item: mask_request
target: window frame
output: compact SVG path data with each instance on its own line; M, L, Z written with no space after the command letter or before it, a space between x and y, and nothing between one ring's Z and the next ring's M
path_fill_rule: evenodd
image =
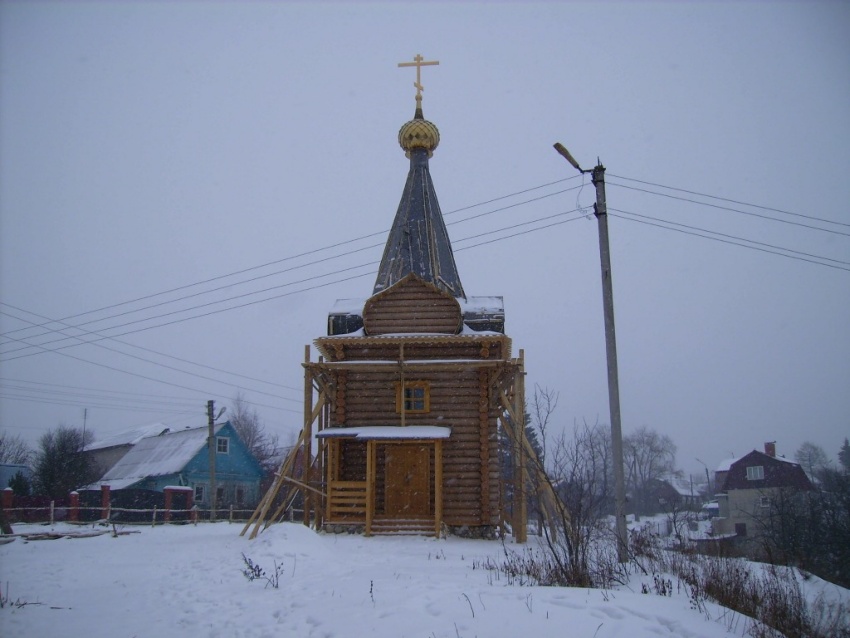
M764 466L760 465L755 466L747 466L746 469L747 480L751 481L764 480Z
M206 502L206 495L208 490L207 485L202 483L194 484L194 503L202 503Z
M229 437L217 436L216 439L216 454L223 454L227 455L230 451L230 441Z
M430 382L426 381L405 381L404 383L396 382L396 413L402 413L402 401L404 401L404 410L405 414L425 414L430 412ZM418 390L421 390L423 396L419 397L412 394L408 397L408 393L414 393ZM415 407L420 403L421 407Z

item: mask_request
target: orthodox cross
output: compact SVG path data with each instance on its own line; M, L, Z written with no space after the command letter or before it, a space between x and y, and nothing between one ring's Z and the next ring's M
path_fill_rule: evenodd
M421 67L431 65L439 65L439 61L425 61L421 54L417 54L414 58L414 62L408 62L398 63L398 67L408 67L415 66L417 74L414 86L417 90L416 98L417 102L421 102L421 92L424 88L421 83Z

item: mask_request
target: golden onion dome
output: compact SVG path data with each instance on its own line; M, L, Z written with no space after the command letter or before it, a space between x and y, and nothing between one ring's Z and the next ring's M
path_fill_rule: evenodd
M398 138L399 143L409 159L412 150L421 148L428 151L428 156L431 157L439 142L440 138L439 131L433 123L423 118L421 108L417 108L414 118L403 125L399 131Z

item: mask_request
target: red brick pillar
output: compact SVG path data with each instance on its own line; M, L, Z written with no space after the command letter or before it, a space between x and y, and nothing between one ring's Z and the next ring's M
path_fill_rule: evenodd
M110 512L110 486L107 484L102 484L101 487L101 508L102 506L101 517L103 519L108 519Z
M69 520L72 522L78 522L79 518L79 514L80 498L78 492L73 491L70 493L70 497Z
M170 487L164 487L164 497L165 501L164 506L165 512L164 516L164 520L167 524L171 519L171 510L173 499L174 490Z
M8 510L12 509L14 497L14 493L11 487L6 487L2 492L2 498L0 498L0 505L3 509Z
M7 534L14 533L10 523L17 521L12 516L10 511L13 505L14 495L12 488L8 487L1 491L0 492L0 532Z

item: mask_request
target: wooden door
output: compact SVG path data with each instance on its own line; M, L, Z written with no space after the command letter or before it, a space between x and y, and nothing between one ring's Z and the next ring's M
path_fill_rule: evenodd
M386 446L385 465L385 515L393 517L401 518L410 517L424 517L429 515L430 505L430 447L423 445L393 445Z

